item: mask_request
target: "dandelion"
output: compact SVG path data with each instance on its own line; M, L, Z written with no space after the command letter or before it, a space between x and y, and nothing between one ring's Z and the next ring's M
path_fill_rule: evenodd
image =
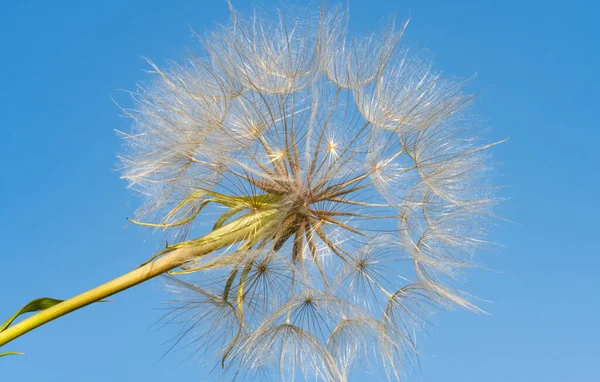
M328 381L346 381L353 368L382 365L391 379L403 379L403 368L417 352L415 333L424 323L431 308L456 306L479 311L455 285L461 273L475 265L474 253L485 244L485 227L494 201L487 183L486 149L494 145L480 144L467 116L472 96L463 93L467 82L441 76L423 55L403 46L401 39L406 23L369 36L355 36L348 28L348 15L340 8L281 12L273 19L258 13L246 19L231 7L231 22L202 38L206 54L163 69L151 63L152 80L133 93L135 108L123 110L134 121L132 131L124 134L127 151L121 158L123 178L146 199L132 222L167 231L170 244L141 267L154 276L168 271L176 306L169 318L183 324L176 343L185 340L227 373L239 378L274 374L286 381L299 377ZM198 223L212 225L207 235L195 239L189 237Z
M466 82L440 76L423 57L399 44L405 25L366 37L356 37L347 29L347 15L338 8L314 15L309 11L279 14L275 20L258 15L246 20L232 8L232 22L203 38L207 57L193 57L164 71L153 65L155 80L135 93L138 108L127 112L135 120L134 132L126 135L130 152L123 160L125 178L148 199L137 218L155 221L154 226L186 234L206 202L226 207L215 226L257 215L258 226L230 245L193 262L184 273L195 273L188 281L175 280L176 291L183 292L179 305L192 311L189 325L220 325L236 322L235 336L207 350L226 369L238 373L271 372L276 365L283 381L296 375L323 380L345 380L353 366L375 354L393 378L401 378L400 364L416 351L414 331L433 305L455 305L477 310L450 282L457 273L473 264L472 253L484 243L482 227L493 201L485 184L486 169L484 151L492 145L478 145L465 117L472 97L462 92ZM231 317L223 318L219 312L226 306ZM212 324L203 323L207 316L216 318Z

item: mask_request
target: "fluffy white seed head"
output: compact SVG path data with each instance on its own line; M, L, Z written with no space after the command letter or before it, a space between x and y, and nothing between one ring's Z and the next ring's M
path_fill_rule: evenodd
M177 244L194 245L199 241L185 241L196 219L212 219L216 230L256 215L261 222L233 245L189 262L180 273L192 274L171 279L179 298L175 316L187 316L181 335L226 371L238 377L276 373L285 381L301 375L308 379L343 381L355 366L382 363L392 379L402 378L402 367L416 351L415 333L434 306L476 308L455 286L458 274L473 265L475 251L484 245L485 225L493 201L487 181L486 151L466 117L471 96L464 94L465 82L443 77L417 52L402 46L403 27L359 38L347 28L347 15L339 8L279 13L276 19L257 14L246 19L232 9L232 21L203 38L207 54L163 70L151 63L153 80L134 93L135 107L125 112L134 120L132 132L125 134L127 151L122 157L123 177L146 199L136 219L174 234ZM221 207L203 215L208 204Z

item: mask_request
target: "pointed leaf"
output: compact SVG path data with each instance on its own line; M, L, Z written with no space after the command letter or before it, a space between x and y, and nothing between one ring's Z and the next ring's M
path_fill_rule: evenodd
M63 301L63 300L54 299L50 298L40 298L31 301L23 307L6 321L0 325L0 332L4 331L5 329L9 327L16 318L21 315L26 313L39 311L44 310L53 306Z
M0 353L0 357L11 355L24 355L24 353L18 352L3 352L5 353Z
M247 206L234 206L220 216L215 223L213 227L213 231L221 227L226 221L232 217L245 209L247 209Z

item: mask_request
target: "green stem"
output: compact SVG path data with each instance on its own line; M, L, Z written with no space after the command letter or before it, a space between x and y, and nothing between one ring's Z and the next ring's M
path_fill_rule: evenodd
M20 322L0 333L0 347L28 332L55 319L88 305L106 298L178 267L192 260L222 248L244 240L256 240L257 233L265 232L264 228L271 224L268 218L273 214L270 212L263 212L244 216L215 230L201 238L195 240L188 245L185 243L154 261L144 265L128 273L42 311Z

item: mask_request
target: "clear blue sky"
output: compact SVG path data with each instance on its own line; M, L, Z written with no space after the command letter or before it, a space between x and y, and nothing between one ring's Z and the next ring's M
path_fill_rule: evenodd
M353 27L368 31L394 12L400 19L411 18L407 37L434 52L436 64L448 74L466 77L478 73L470 90L483 92L475 107L484 126L490 127L489 141L511 138L493 151L504 196L511 197L498 211L516 224L498 221L491 238L504 246L482 256L490 271L476 271L468 289L489 302L482 305L492 315L480 316L462 312L440 314L422 344L421 370L411 372L412 380L453 382L592 381L600 376L600 252L598 248L600 204L599 109L600 30L597 24L600 6L592 2L489 0L465 1L349 0ZM65 298L126 272L147 258L157 247L162 236L125 223L138 203L115 171L120 142L113 129L127 130L128 124L110 98L122 96L117 89L133 89L148 68L141 55L162 63L167 59L178 59L199 48L190 29L202 32L229 18L226 1L22 1L4 2L0 10L0 249L0 317L8 316L27 301L42 296ZM115 297L115 303L97 304L48 325L17 340L4 350L25 351L27 356L0 358L0 380L67 382L122 381L210 381L205 368L184 351L172 353L159 361L176 329L152 327L162 314L160 302L167 299L159 279ZM236 2L241 10L250 8L241 0Z

